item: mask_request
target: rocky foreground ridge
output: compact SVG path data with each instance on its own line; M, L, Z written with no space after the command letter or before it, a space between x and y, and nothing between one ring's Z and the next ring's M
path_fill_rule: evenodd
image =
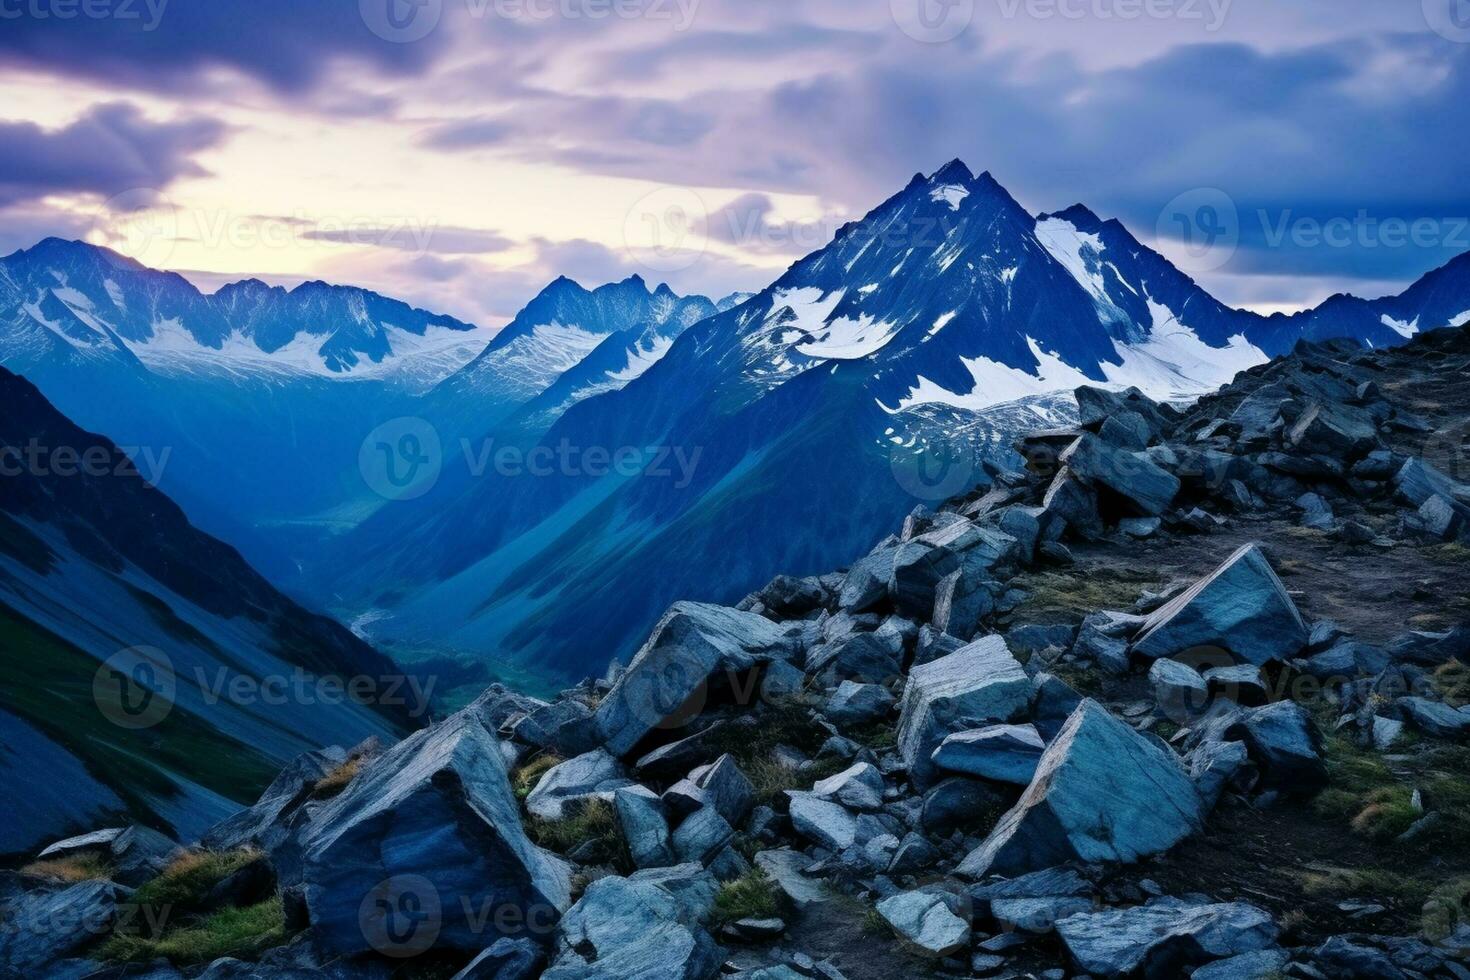
M913 515L843 573L777 580L732 608L676 603L630 663L544 703L495 686L467 708L385 750L373 743L301 756L254 805L185 847L136 827L56 843L25 870L0 874L0 969L6 976L263 978L433 976L463 978L953 977L1470 978L1470 879L1470 589L1470 486L1465 485L1470 330L1434 331L1395 351L1306 344L1181 412L1133 393L1079 388L1080 428L1023 437L1024 471L995 471L985 491Z

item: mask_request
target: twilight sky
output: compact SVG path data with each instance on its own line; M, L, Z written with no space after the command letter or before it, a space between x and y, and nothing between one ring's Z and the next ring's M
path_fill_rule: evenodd
M52 234L110 245L154 266L178 269L206 289L250 274L288 285L309 277L360 284L495 328L558 273L592 285L636 272L684 291L756 289L908 181L956 157L993 174L1031 211L1055 211L1080 200L1167 253L1223 300L1264 310L1301 308L1339 290L1380 296L1470 247L1470 0L0 0L0 255Z

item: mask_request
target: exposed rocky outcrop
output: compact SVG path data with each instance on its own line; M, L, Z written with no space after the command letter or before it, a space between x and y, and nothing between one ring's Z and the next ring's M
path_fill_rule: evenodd
M1320 344L1244 374L1218 394L1177 409L1132 392L1079 389L1080 426L1021 438L1025 472L990 468L989 486L910 517L844 572L778 578L734 607L676 603L631 663L542 701L495 686L468 708L391 747L312 752L286 769L258 803L214 828L203 842L214 849L259 848L230 889L253 898L278 888L290 940L252 964L225 959L197 975L158 965L163 977L387 976L416 955L459 977L872 979L897 975L1173 978L1404 977L1464 980L1470 939L1458 893L1412 902L1373 890L1350 862L1373 859L1375 875L1432 872L1436 887L1470 873L1458 842L1467 831L1458 775L1470 719L1461 680L1470 668L1470 606L1443 594L1449 577L1413 576L1431 556L1455 556L1466 492L1421 399L1410 411L1394 372L1423 379L1470 369L1470 331L1441 331L1391 353ZM113 852L125 834L112 830L56 844L47 858L100 856L116 879L66 887L16 875L0 879L0 903L14 913L58 903L111 910L173 845L135 831L141 865ZM39 968L72 956L65 976L88 976L96 944L81 936L42 946L3 938L5 954ZM1303 574L1304 554L1336 556L1332 574ZM1401 622L1383 622L1388 602L1406 606ZM485 908L517 913L486 928Z

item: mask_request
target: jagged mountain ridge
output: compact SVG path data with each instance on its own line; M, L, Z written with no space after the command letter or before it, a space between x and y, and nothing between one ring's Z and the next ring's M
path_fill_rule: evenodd
M1159 397L1197 396L1306 336L1336 329L1373 346L1402 342L1407 332L1385 324L1384 317L1418 305L1425 324L1460 297L1470 312L1470 278L1447 266L1447 284L1419 285L1392 301L1357 301L1352 309L1267 318L1226 307L1122 228L1080 207L1034 218L986 173L977 177L957 161L910 184L748 301L688 328L659 362L621 390L572 406L541 440L543 445L681 447L702 452L698 473L682 488L670 481L555 474L535 481L486 475L427 518L385 512L344 541L368 561L341 572L350 601L397 605L379 624L385 635L419 643L448 625L453 646L499 649L533 662L552 661L574 671L596 667L603 652L619 654L671 599L688 595L728 602L777 568L808 570L842 560L874 526L885 526L916 502L907 473L924 453L944 443L980 478L976 454L1004 457L1007 443L977 417L1039 394L1087 383L1136 384ZM724 574L695 576L683 566L715 557ZM842 506L856 508L852 522L833 519Z
M232 283L207 296L178 274L151 270L108 249L53 238L0 259L0 314L11 321L1 341L6 361L25 365L42 357L63 355L67 347L126 360L129 353L159 373L250 370L326 376L366 376L400 370L414 375L413 384L423 384L467 362L485 341L472 324L424 311L364 289L310 281L289 290L253 279Z

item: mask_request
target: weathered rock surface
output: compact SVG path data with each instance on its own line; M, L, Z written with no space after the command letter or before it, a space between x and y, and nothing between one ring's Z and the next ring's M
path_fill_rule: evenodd
M947 657L914 668L904 691L898 735L898 748L916 785L925 786L933 781L932 754L946 736L955 731L989 722L1010 722L1027 711L1033 697L1033 683L998 635L979 639Z
M17 978L43 975L44 968L108 933L117 915L118 905L125 900L127 892L112 882L93 880L62 887L50 886L16 891L0 901L0 975ZM13 882L2 882L0 886L0 896L12 890Z
M1216 960L1274 947L1279 930L1266 912L1245 903L1195 904L1167 897L1143 906L1074 915L1057 922L1057 933L1080 969L1099 977L1146 976L1157 977L1186 975L1189 969Z
M1033 724L992 726L960 732L947 736L931 757L934 765L946 771L970 775L999 782L1027 785L1031 782L1046 744Z
M323 950L349 955L381 948L404 949L392 915L406 895L421 905L438 903L442 912L435 930L414 929L406 943L479 952L486 938L469 913L482 908L518 909L521 922L551 922L569 906L569 871L563 862L533 845L526 837L496 739L469 708L396 744L356 778L340 795L323 804L291 844L297 861L309 919Z
M582 755L558 764L544 773L524 802L528 812L543 819L555 821L566 818L568 807L594 798L610 801L617 790L631 784L618 760L604 750L596 749Z
M681 602L670 608L597 709L595 719L609 752L620 757L627 755L652 731L680 729L702 708L702 697L712 680L727 672L738 673L752 670L760 663L790 655L790 640L778 625L759 615L711 605Z
M904 892L893 895L879 902L877 906L878 911L894 930L917 949L934 956L947 956L967 947L970 941L971 929L970 923L955 912L956 896L941 890Z
M1131 862L1148 855L1162 853L1203 827L1204 803L1175 756L1159 744L1135 732L1094 701L1085 700L1042 756L1035 778L1014 808L1005 814L986 840L963 860L958 872L974 879L990 874L1021 874L1077 860L1088 862Z
M1149 616L1131 650L1137 655L1152 659L1171 657L1197 647L1223 648L1242 660L1259 665L1293 657L1307 644L1308 629L1295 605L1259 547L1253 544L1242 547L1216 571Z
M712 939L699 924L698 912L664 887L649 880L611 877L594 881L563 919L556 960L543 976L548 980L608 980L615 978L663 978L670 980L705 980L716 973L722 958Z

